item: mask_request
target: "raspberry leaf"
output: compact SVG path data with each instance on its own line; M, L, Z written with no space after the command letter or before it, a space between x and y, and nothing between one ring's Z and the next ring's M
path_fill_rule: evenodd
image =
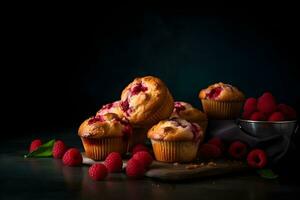
M43 157L48 157L52 156L52 149L54 145L55 141L55 139L53 139L51 140L46 143L45 143L39 147L39 148L32 152L27 154L28 155L24 155L24 158L28 158L32 157L36 158Z
M278 175L274 173L271 169L258 169L257 172L262 178L270 179L274 179L278 178Z

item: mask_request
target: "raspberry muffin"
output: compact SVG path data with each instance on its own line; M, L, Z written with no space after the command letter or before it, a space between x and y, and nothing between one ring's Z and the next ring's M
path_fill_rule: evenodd
M175 102L174 103L174 108L170 118L182 118L190 122L198 123L200 125L204 132L205 132L208 122L207 117L205 113L195 108L190 104L185 102L177 101Z
M135 126L131 128L133 128L132 135L129 140L129 148L135 145L140 143L144 143L147 138L147 132L149 128L139 127L135 127ZM126 117L123 116L123 113L121 109L120 104L121 101L115 101L115 102L104 105L96 114L96 116L101 115L103 115L109 113L113 113L118 115L118 117L126 121L127 120Z
M103 115L97 115L86 120L82 123L78 130L78 134L81 138L86 154L90 158L96 160L101 160L105 159L107 155L111 152L118 152L122 154L126 153L128 145L128 141L132 133L132 129L130 124L128 122L121 119L114 113L108 113Z
M229 84L225 84L221 82L212 85L205 89L202 89L199 94L199 97L202 103L203 108L205 112L208 116L208 118L215 119L233 119L239 116L241 109L242 109L245 98L244 94L239 90L235 87Z
M123 118L123 114L121 109L120 106L120 102L122 101L114 101L116 102L109 103L105 105L103 105L101 109L95 114L98 115L103 115L109 113L113 113L117 114L119 118Z
M203 138L203 131L201 127L196 123L191 123L183 119L179 118L174 118L172 119L164 120L153 126L148 132L148 137L151 141L154 153L156 160L164 162L188 162L192 161L197 158L197 153L200 142L202 142Z
M137 78L124 89L121 96L121 108L124 116L136 127L150 127L158 122L163 119L167 119L171 114L173 110L173 98L165 84L159 79L155 77L151 76L145 76L147 77Z

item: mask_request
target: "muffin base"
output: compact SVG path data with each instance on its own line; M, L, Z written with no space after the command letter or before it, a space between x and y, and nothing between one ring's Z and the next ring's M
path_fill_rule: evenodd
M104 160L110 152L117 152L121 154L121 155L126 153L127 151L127 141L124 141L123 137L99 138L101 139L88 138L85 138L81 137L82 142L87 156L88 157L94 160Z
M154 153L156 160L163 162L190 162L196 159L199 143L199 141L195 142L196 141L160 141L154 140L152 139L151 141Z
M147 133L149 129L150 128L134 127L133 126L133 130L132 137L130 137L129 142L129 149L130 149L137 144L144 144L147 138Z
M220 101L203 99L201 100L204 112L206 113L209 119L234 119L238 117L239 116L243 106L244 101Z

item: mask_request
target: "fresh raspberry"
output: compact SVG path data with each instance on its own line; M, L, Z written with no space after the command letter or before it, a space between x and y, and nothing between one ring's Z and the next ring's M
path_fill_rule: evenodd
M280 112L275 112L273 113L269 116L268 121L284 121L284 115Z
M210 144L204 144L200 147L199 152L199 157L205 159L217 158L221 156L221 150L217 146Z
M133 159L138 160L142 164L144 169L148 169L152 163L153 159L149 152L145 151L140 151L136 153L135 153L132 158Z
M36 139L31 142L29 151L30 153L36 150L42 145L42 141L40 139Z
M247 153L247 145L239 141L235 141L231 143L229 147L228 152L232 158L233 157L235 159L240 159L244 158Z
M82 164L82 156L80 152L77 148L69 148L71 149L67 150L63 157L63 159L62 159L64 164L68 166L77 166L81 164Z
M127 163L126 170L126 175L129 177L135 178L139 178L143 176L145 172L145 170L142 164L138 161L134 159L130 159Z
M257 121L265 121L266 119L265 115L261 112L255 112L251 115L250 120Z
M252 98L248 98L245 103L244 106L244 111L252 113L256 111L257 109L257 100L255 98L251 97Z
M214 145L218 147L221 151L224 151L225 148L223 143L221 139L218 137L214 137L210 139L207 143L208 144Z
M67 151L67 147L63 141L59 140L57 140L54 145L52 151L53 157L57 159L61 159L66 151Z
M149 150L145 145L141 144L139 144L135 145L132 149L132 154L134 154L140 151L145 151L149 152Z
M113 152L109 154L106 158L104 162L104 164L106 167L109 173L120 172L122 169L123 163L120 153L114 152Z
M99 181L97 180L102 180L108 175L108 171L105 165L100 163L95 163L97 164L94 164L90 167L89 168L88 173L90 177L94 180Z
M284 118L288 120L292 120L297 118L297 114L295 110L292 107L285 104L280 104L277 106L277 110L281 112L284 116Z
M264 151L260 149L256 149L252 150L248 155L247 158L248 165L253 168L262 168L266 166L267 162L267 156L265 152L266 151Z
M263 113L271 113L275 111L277 106L276 103L275 99L271 93L265 92L267 93L265 93L258 99L257 106L258 110L262 112Z
M250 119L252 114L254 113L252 112L244 111L242 114L242 119L250 120L248 119Z

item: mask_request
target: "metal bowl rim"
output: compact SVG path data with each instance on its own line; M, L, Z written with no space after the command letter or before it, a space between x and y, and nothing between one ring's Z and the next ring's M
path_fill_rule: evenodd
M297 120L280 121L262 121L248 120L242 119L238 118L240 119L236 119L241 122L252 123L267 124L284 124L293 123L297 123Z

